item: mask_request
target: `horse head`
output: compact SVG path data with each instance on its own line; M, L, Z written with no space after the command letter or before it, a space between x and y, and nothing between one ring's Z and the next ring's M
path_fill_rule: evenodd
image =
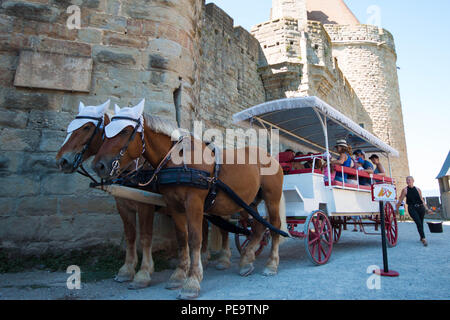
M105 140L92 163L92 167L99 177L106 179L116 177L123 169L128 167L131 163L140 157L145 152L145 144L143 128L144 128L144 121L143 114L145 103L145 98L138 105L131 107L120 108L116 103L115 108L115 114L111 119L110 124L105 127Z
M70 123L67 129L68 134L60 149L57 154L56 159L57 165L63 173L74 173L82 163L84 161L97 153L103 141L103 129L109 122L109 118L106 113L109 107L110 102L109 100L103 104L98 106L85 106L81 101L79 105L79 112L75 119Z

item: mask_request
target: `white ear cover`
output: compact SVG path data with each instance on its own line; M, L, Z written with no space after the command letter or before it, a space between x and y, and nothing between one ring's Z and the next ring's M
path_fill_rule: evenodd
M116 103L115 105L115 112L116 116L120 111L121 109Z
M108 100L108 101L101 105L96 108L98 109L96 109L98 113L105 114L105 113L108 109L110 104L110 100Z
M133 108L134 113L136 116L136 118L139 118L143 114L145 106L145 99L143 99L140 103Z
M81 113L81 111L85 108L85 104L84 106L83 102L80 101L79 106L79 113Z

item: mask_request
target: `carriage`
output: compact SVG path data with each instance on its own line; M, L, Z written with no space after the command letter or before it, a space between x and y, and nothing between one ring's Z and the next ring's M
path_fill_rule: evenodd
M315 152L305 156L293 157L281 152L277 157L284 171L283 192L285 201L288 230L291 237L304 240L307 255L315 266L329 262L333 247L339 240L343 231L350 225L358 225L365 234L380 234L382 223L380 216L384 216L385 236L388 245L392 247L397 244L398 236L397 222L392 203L388 201L381 203L374 201L373 192L374 186L381 184L395 188L393 179L382 175L371 174L351 168L337 165L330 166L331 155L337 155L330 147L336 140L345 138L352 147L385 156L389 163L389 158L398 156L398 152L353 121L317 97L301 97L277 100L264 103L242 111L232 116L234 123L258 127L267 130L271 135L275 128L281 137ZM101 189L117 197L165 207L163 195L120 185L101 185ZM245 234L239 233L235 234L235 243L240 252L248 244L250 231ZM267 229L254 255L259 255L270 240L270 233ZM234 221L240 226L241 230L250 229L251 221L247 218L239 218ZM292 170L294 162L311 162L311 169ZM349 180L337 181L334 175L337 171L348 176ZM358 182L360 178L370 179L371 185L363 185ZM258 213L265 216L265 205L258 205ZM327 164L324 168L317 168L316 163L325 160ZM373 227L374 231L367 231Z
M317 97L300 97L273 101L261 104L240 112L233 116L234 123L246 122L251 126L258 126L272 132L277 129L280 137L299 144L315 152L305 156L294 157L285 153L280 153L278 159L285 172L283 192L285 198L288 229L292 237L304 240L307 255L316 266L329 262L333 247L339 240L343 230L346 230L348 225L358 225L365 234L379 235L381 229L380 210L384 210L384 215L387 245L391 247L396 246L398 239L398 228L392 202L379 203L373 200L373 187L379 184L395 186L392 178L337 165L331 166L329 161L323 169L316 166L316 161L329 160L334 151L329 147L337 140L345 138L352 147L385 156L389 163L389 158L398 156L398 152L347 117ZM240 252L249 240L246 236L236 234L234 239ZM294 162L310 161L310 169L293 170ZM260 253L269 240L271 234L267 231L256 254ZM337 181L332 173L341 172L342 176L347 175L348 181ZM370 179L371 185L360 185L360 178ZM238 223L243 227L249 227L249 221L239 219ZM265 206L259 206L258 211L264 214ZM389 171L391 176L390 162Z

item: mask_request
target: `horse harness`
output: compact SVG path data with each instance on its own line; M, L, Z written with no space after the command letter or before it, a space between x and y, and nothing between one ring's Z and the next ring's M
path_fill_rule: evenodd
M100 117L82 116L78 116L74 119L85 119L98 121L94 131L81 151L75 155L74 161L73 164L73 171L76 171L82 175L87 177L89 178L95 183L97 182L88 172L84 167L82 163L84 155L90 146L94 138L104 123L104 116ZM104 134L103 132L102 139L104 139Z
M191 136L182 135L175 143L154 171L141 170L142 167L135 170L127 174L128 177L134 177L138 182L135 186L140 187L147 187L153 190L158 190L160 185L180 185L189 186L202 189L209 190L208 194L205 200L204 211L206 213L213 208L217 194L217 188L222 190L235 202L249 213L254 219L273 231L285 237L290 237L287 233L276 228L259 215L260 214L248 205L227 185L219 179L220 167L220 149L214 146L215 162L213 176L207 171L190 168L184 163L182 167L173 167L165 168L171 159L172 152L186 138ZM111 121L122 119L123 120L129 120L137 123L129 139L113 161L113 168L110 175L112 176L117 172L120 167L120 159L126 151L129 145L134 138L140 125L144 129L144 125L140 123L142 121L127 117L113 117ZM218 216L206 214L204 215L210 222L228 231L248 235L250 234L249 230L237 226ZM142 155L145 151L144 131L142 132L143 150ZM144 183L139 182L149 176L151 178ZM127 179L122 179L122 183L127 183Z

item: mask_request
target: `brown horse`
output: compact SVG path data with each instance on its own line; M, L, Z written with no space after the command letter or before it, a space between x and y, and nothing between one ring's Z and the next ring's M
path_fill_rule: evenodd
M108 178L113 169L113 162L120 161L120 168L126 167L129 163L142 155L148 160L153 167L157 168L173 148L172 134L178 129L173 123L154 116L142 115L143 106L134 117L135 125L128 125L122 112L116 108L117 125L114 120L106 129L107 137L91 165L101 178ZM195 298L199 295L203 272L200 254L202 240L202 223L204 212L204 206L208 191L189 186L160 186L160 192L164 197L176 225L180 248L180 264L170 281L183 283L179 298L186 299ZM242 150L247 160L256 151L258 156L255 164L237 164L237 154L232 150L224 150L224 158L235 160L230 164L226 163L221 166L219 179L229 186L246 203L256 210L258 204L264 199L270 222L273 226L287 230L282 194L283 172L278 162L264 151L257 148L248 147ZM252 227L253 232L249 243L242 254L240 262L240 274L244 276L249 275L254 269L255 252L266 228L261 223L255 223ZM188 136L192 150L183 150L185 159L194 163L194 150L201 150L201 154L209 158L206 162L203 157L199 164L189 164L188 167L209 172L212 177L214 170L214 156L212 151L201 141ZM218 216L228 216L244 210L222 192L218 192L215 204L209 213ZM271 253L263 273L265 275L275 275L278 269L279 259L278 249L280 240L279 234L272 231L272 244ZM273 175L261 175L261 169L271 167L274 163L277 167ZM142 125L141 138L132 139L137 127ZM263 164L261 154L270 159L269 164ZM165 167L175 167L176 165L171 159ZM134 114L129 112L124 115ZM138 119L142 120L136 124Z
M124 265L121 267L114 279L119 282L125 282L132 281L129 285L129 289L138 289L148 287L151 281L151 275L154 271L154 265L152 257L152 236L155 206L115 197L116 206L123 223L126 243L126 256ZM75 164L77 155L80 155L84 147L88 146L79 162L80 164L91 157L97 154L103 142L104 128L111 121L106 112L103 116L103 127L95 133L96 125L92 122L88 122L84 124L79 128L70 133L68 137L58 152L56 158L57 164L61 171L67 174L74 173L78 167ZM221 230L222 242L222 247L227 248L222 250L217 261L216 268L220 270L225 269L229 267L231 254L228 244L228 233ZM138 261L136 242L136 215L138 215L140 238L140 242L143 254L140 269L136 275L135 271ZM202 259L206 264L209 257L209 253L207 249L208 231L207 224L205 220L204 232L205 240L202 246ZM179 288L178 284L169 283L166 287L169 289ZM163 208L158 211L163 213Z

